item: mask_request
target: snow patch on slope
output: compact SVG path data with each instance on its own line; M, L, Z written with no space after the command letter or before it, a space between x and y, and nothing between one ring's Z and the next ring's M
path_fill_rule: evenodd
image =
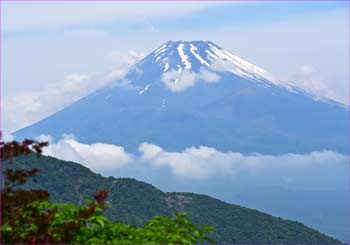
M155 57L158 53L163 53L166 49L166 44L163 45L158 49L155 51L154 52Z
M148 85L143 88L143 89L139 91L139 95L141 95L145 93L150 87L152 84L153 83L149 83Z
M266 81L270 82L274 84L279 84L280 82L276 80L273 76L273 75L259 67L256 66L233 54L228 51L220 49L216 47L211 44L209 44L210 48L210 50L215 55L210 55L213 57L217 56L217 60L221 61L227 61L231 64L231 68L230 70L231 72L244 77L255 80L258 79L262 79Z
M206 61L197 53L195 52L198 50L197 47L192 44L190 44L190 51L197 59L200 63L206 65L206 66L210 66L208 62Z
M184 44L182 43L181 42L177 48L178 52L178 53L181 59L183 64L185 65L185 69L187 70L191 69L191 63L189 61L188 56L185 54L184 49Z
M164 72L168 71L169 67L169 63L166 63L163 71Z

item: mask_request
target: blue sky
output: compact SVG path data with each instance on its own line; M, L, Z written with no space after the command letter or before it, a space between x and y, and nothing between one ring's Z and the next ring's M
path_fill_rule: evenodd
M121 31L127 31L131 28L144 28L144 24L147 19L152 20L154 25L161 30L166 30L170 28L173 30L184 29L192 29L214 27L219 27L225 25L255 23L266 23L279 21L290 17L327 11L348 8L349 3L345 1L311 2L313 1L297 2L250 2L246 3L232 2L224 2L220 4L210 4L204 3L205 7L201 7L197 8L192 5L191 7L193 11L178 18L173 18L169 16L158 18L155 16L138 19L131 19L127 17L117 22L112 18L102 18L98 21L93 22L93 18L89 19L84 18L80 21L76 20L69 23L55 23L56 27L61 26L60 30L69 29L91 28L110 31L117 35ZM37 9L33 8L33 3L3 3L5 9L4 14L5 26L4 39L16 35L38 35L51 31L43 26L33 24L30 28L23 25L9 23L7 26L7 15L6 10L9 9L11 17L20 18L25 22L25 17L16 16L16 8L20 8L22 11L29 7L34 11L49 11L58 6L69 8L73 7L78 10L87 5L95 5L95 3L71 3L65 4L61 3L37 4ZM119 2L111 3L106 2L98 5L107 7L118 7ZM187 3L174 3L178 6L186 7ZM138 5L138 2L128 5L132 7L133 4ZM162 4L165 9L167 4ZM154 5L154 3L150 3L147 5ZM9 18L8 21L14 21ZM57 29L50 29L52 30L57 31ZM171 6L167 10L171 10ZM174 4L170 3L173 7Z
M342 1L316 2L303 2L130 2L2 2L1 17L2 53L2 105L4 114L3 123L5 130L11 131L29 124L54 112L103 85L103 77L112 72L123 72L134 62L169 40L210 40L251 62L264 68L283 80L292 80L303 86L309 87L319 94L346 103L348 99L349 67L349 2ZM66 90L58 89L64 87L71 90L68 98ZM52 91L57 91L53 96Z

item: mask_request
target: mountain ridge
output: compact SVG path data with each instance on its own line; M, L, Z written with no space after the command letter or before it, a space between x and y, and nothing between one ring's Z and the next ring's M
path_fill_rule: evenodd
M176 212L190 212L189 217L196 225L205 224L213 225L216 232L212 237L219 243L262 243L307 244L326 243L335 244L340 242L319 232L309 228L300 223L277 218L252 209L245 208L237 205L229 204L205 195L200 195L193 193L165 193L159 190L152 185L129 178L123 178L103 177L76 163L63 161L50 157L42 156L38 159L35 154L16 158L10 166L5 161L3 171L6 167L17 168L38 168L40 171L35 181L30 181L26 184L26 188L38 188L48 190L52 201L59 202L70 202L81 204L85 198L90 198L95 191L105 188L109 190L108 202L112 205L106 212L106 216L112 219L135 225L141 225L147 220L155 215L164 215L169 216Z

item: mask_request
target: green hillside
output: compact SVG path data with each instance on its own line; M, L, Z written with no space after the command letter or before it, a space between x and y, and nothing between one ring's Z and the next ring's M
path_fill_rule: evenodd
M155 215L165 215L169 216L177 212L190 212L188 218L196 224L212 225L216 232L211 236L217 243L237 243L252 244L256 243L295 244L334 244L340 242L300 223L279 218L251 209L226 203L208 196L191 193L165 193L149 184L128 178L106 178L94 173L81 165L73 162L68 162L45 156L38 158L34 155L18 157L11 166L4 162L3 169L7 167L22 168L36 168L40 169L36 182L32 181L27 183L27 188L39 188L48 190L51 196L51 200L57 202L72 202L78 204L83 204L85 199L91 198L93 193L104 188L109 189L109 196L107 200L111 205L106 214L110 219L136 225L140 225Z

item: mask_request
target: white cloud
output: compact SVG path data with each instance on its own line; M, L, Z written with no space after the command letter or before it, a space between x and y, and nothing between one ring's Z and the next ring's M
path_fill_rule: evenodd
M320 76L321 72L317 71L314 67L308 65L304 65L300 67L299 72L298 72L293 80L293 83L297 86L313 94L318 98L326 98L338 101L339 99L335 90L333 90L331 86Z
M132 85L131 81L123 79L131 67L143 58L145 57L145 53L141 52L138 52L134 50L130 50L126 53L118 52L114 52L110 54L114 63L118 64L116 68L109 72L106 77L107 81L112 81L111 86L113 87L117 87L131 89L139 89L139 88ZM138 73L142 73L143 71L137 67L135 68Z
M52 136L48 135L40 135L34 139L40 142L44 142L53 143L54 140ZM68 135L67 136L68 138Z
M148 143L144 143L139 146L139 151L143 154L142 159L157 167L170 167L170 168L175 176L193 179L205 179L212 176L232 175L234 172L234 164L236 163L230 161L231 159L224 153L219 152L212 148L206 147L192 148L187 148L182 152L166 152L159 147Z
M138 149L141 154L137 155L125 151L124 147L104 143L86 144L78 142L72 135L65 135L55 143L51 136L41 135L36 140L47 141L51 144L44 148L43 154L53 156L64 160L78 162L98 173L109 176L121 173L123 169L132 169L135 171L144 171L143 175L147 176L152 172L164 170L170 170L170 173L177 178L198 181L208 180L214 178L228 178L233 180L245 176L249 178L261 177L262 178L276 178L276 183L280 180L287 182L293 179L303 176L322 176L326 175L330 178L329 172L338 171L349 164L347 156L331 151L318 151L302 154L291 153L278 155L273 155L251 154L247 155L237 152L223 152L211 147L202 146L198 147L189 147L180 152L169 152L156 145L148 143L144 143L140 144Z
M98 81L93 81L90 76L82 74L72 74L65 77L59 84L48 86L39 91L23 92L19 93L11 98L5 99L3 104L4 126L9 132L32 123L66 106L92 91L101 85Z
M132 50L130 50L126 52L113 52L109 55L114 65L115 63L115 67L107 74L105 79L108 81L112 81L111 80L115 81L123 79L131 67L147 55L143 52L139 52L131 49ZM130 83L127 81L123 81L120 83L122 83L121 87L123 87L123 84ZM138 70L138 72L142 73L144 71Z
M133 160L133 156L125 151L123 147L114 145L101 143L91 144L83 144L78 142L73 136L69 135L64 135L62 139L55 143L52 142L52 136L42 135L38 137L38 140L47 141L51 142L51 144L43 149L43 155L53 156L67 161L72 161L80 163L94 171L105 175L109 175L112 171L116 170L132 162Z
M294 154L292 153L280 155L263 155L259 154L251 155L246 155L236 152L222 152L213 148L202 146L197 148L195 147L186 148L183 152L168 152L153 144L144 143L140 145L139 150L142 154L142 160L147 162L153 166L158 167L169 167L175 176L185 178L197 180L202 180L211 177L229 176L233 177L238 173L247 171L253 174L262 174L273 170L286 175L292 170L299 170L302 172L307 168L316 168L333 167L340 164L347 164L347 157L341 154L331 151L313 152L306 154Z
M196 82L196 74L192 72L188 71L178 71L174 70L167 72L163 73L162 77L162 81L168 89L174 92L180 92L194 86Z
M215 71L220 72L224 72L229 71L235 69L235 65L231 62L227 60L220 59L216 59L211 65L211 68Z
M141 87L136 85L132 83L132 81L125 79L121 79L119 80L115 80L110 83L110 87L113 88L115 87L120 88L132 90L137 90L141 88Z
M207 83L215 83L219 81L220 80L220 76L217 74L213 72L211 72L207 70L201 70L201 72L199 74L199 79L202 80Z
M133 88L129 81L122 79L133 64L143 57L143 54L132 50L125 54L117 53L119 54L113 53L112 57L118 57L118 62L116 62L116 66L112 71L105 75L95 75L77 74L77 73L68 75L61 81L59 83L51 84L39 90L24 92L20 92L13 96L4 99L2 106L2 116L3 130L6 132L12 132L44 118L62 109L85 96L105 86L110 85L115 87L128 88Z
M140 60L146 56L146 53L133 50L134 49L130 49L127 53L118 51L112 52L110 55L112 59L113 63L120 64L117 66L121 67L125 67L129 68Z
M5 142L7 142L15 140L15 136L9 133L3 132L1 132L1 140Z
M168 89L174 92L179 92L184 91L191 87L195 85L197 81L202 81L206 83L215 83L219 81L220 80L220 76L215 73L206 70L202 70L198 73L193 72L185 70L171 70L173 71L166 72L162 74L161 80L165 85Z
M161 147L160 147L156 145L147 143L144 143L139 146L139 151L143 154L142 158L145 160L149 161L155 158L164 151L163 150Z
M47 116L63 108L84 96L106 84L105 80L94 78L88 75L82 74L72 74L67 76L58 84L48 86L39 91L22 92L10 98L5 99L3 104L4 126L9 132L30 124Z

